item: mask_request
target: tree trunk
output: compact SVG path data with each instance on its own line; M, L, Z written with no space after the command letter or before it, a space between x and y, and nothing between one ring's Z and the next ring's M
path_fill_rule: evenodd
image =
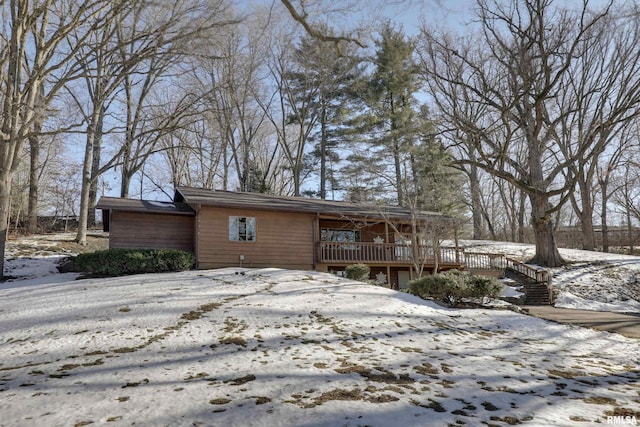
M300 184L301 170L301 165L297 164L293 168L292 172L292 176L294 187L294 196L299 197L301 188Z
M224 191L228 191L229 183L229 166L227 148L228 148L226 142L223 147L223 177L222 175L223 183L223 189Z
M34 135L29 136L30 154L29 187L28 208L27 229L27 233L34 234L37 232L38 209L39 165L39 160L40 146L38 134L40 133L41 127L39 123L34 125Z
M592 218L593 210L591 206L587 207L583 205L582 213L580 217L582 233L583 250L595 251L595 237Z
M319 195L321 199L326 199L326 157L327 129L326 131L327 123L326 124L327 116L326 107L323 102L320 120L321 129L320 152L320 193Z
M525 192L519 191L519 200L518 223L518 237L517 241L520 243L525 243L525 213L526 197Z
M536 254L529 262L546 267L558 267L563 265L564 261L560 255L556 245L553 230L553 222L548 211L549 202L547 196L543 194L531 194L530 199L532 210L532 225L535 238Z
M129 194L129 189L131 178L130 173L131 175L130 167L129 169L130 160L128 156L130 155L130 145L127 145L122 155L121 174L121 181L120 198L127 198Z
M602 195L601 200L601 216L600 214L601 222L602 244L602 252L609 252L609 238L608 234L607 213L607 202L608 200L607 185L605 182L601 182L601 191Z
M6 246L6 242L8 235L9 220L11 200L10 198L12 175L10 171L5 171L0 176L0 250L3 256L0 260L0 280L4 280L4 263L5 259L4 257Z
M121 186L120 197L124 198L128 198L129 196L129 190L132 176L131 175L128 170L125 174L124 170L121 176Z
M469 174L471 198L473 233L473 239L478 240L483 239L484 235L483 231L482 211L481 188L478 173L478 168L473 165L470 168Z
M90 125L87 134L87 139L85 147L85 152L82 170L82 179L80 195L80 207L78 224L78 228L75 241L81 245L87 245L87 239L88 211L89 206L91 178L92 150L94 146L94 141L95 133L92 125Z
M402 184L402 177L400 157L400 148L397 140L394 137L393 146L393 151L394 161L395 173L397 192L397 199L398 206L404 206L404 202Z
M87 223L90 227L96 225L96 211L95 206L97 201L98 185L98 178L101 160L101 149L103 133L103 121L105 112L102 106L99 111L95 127L93 130L95 134L93 142L93 148L91 168L91 183L89 192L88 213Z
M580 179L578 183L581 201L581 208L577 213L580 219L582 234L582 249L591 251L595 250L595 242L593 226L593 208L591 194L590 190L588 189L584 179Z
M628 255L634 255L633 234L633 228L631 216L631 206L629 206L630 201L629 194L628 185L629 184L625 183L625 197L627 201L626 211L627 227L628 240L629 244Z

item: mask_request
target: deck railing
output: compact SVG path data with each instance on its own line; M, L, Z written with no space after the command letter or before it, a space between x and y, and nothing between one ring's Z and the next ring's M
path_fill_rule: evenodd
M467 251L462 251L461 261L464 265L466 269L481 270L504 270L507 266L506 258L504 254L492 253L466 252Z
M369 263L408 264L413 263L413 249L410 245L383 243L361 242L318 242L318 261L322 263ZM417 249L418 262L428 265L433 265L436 261L436 256L439 264L460 264L459 250L454 247L441 247L436 254L433 247L420 245Z
M549 294L550 300L553 301L551 281L551 275L548 270L527 264L498 253L465 252L462 248L450 247L440 247L438 253L435 252L433 247L420 245L417 249L418 261L426 266L432 266L436 264L436 255L438 265L458 266L467 270L503 271L509 269L520 273L539 283L546 284ZM318 262L323 263L341 263L394 264L413 264L412 247L404 244L398 244L363 242L319 242L317 254Z
M504 270L509 269L515 271L528 277L532 280L539 283L545 284L549 293L550 301L553 301L553 291L551 281L551 275L548 270L540 267L530 265L506 256L504 254L488 253L464 252L461 259L465 269L472 270Z

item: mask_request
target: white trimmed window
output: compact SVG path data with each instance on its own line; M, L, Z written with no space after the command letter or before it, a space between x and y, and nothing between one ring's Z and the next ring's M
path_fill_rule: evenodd
M249 217L229 216L229 241L245 241L256 242L256 221L254 217Z

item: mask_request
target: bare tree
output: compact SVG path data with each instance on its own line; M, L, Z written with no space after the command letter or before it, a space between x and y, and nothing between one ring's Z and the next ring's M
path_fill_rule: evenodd
M300 77L294 78L291 72L293 68L293 52L291 48L292 40L279 40L272 46L271 55L268 66L273 92L268 98L258 100L268 120L275 130L279 147L285 160L293 195L300 196L303 182L309 172L305 167L305 158L310 140L310 136L318 121L319 117L317 106L313 102L319 91L318 87Z
M86 43L78 46L82 53L78 60L82 71L82 78L74 85L68 84L65 88L85 124L85 146L83 174L89 197L82 210L87 210L87 225L95 225L95 205L97 193L97 182L100 175L113 166L119 155L114 156L106 165L102 165L102 148L104 135L114 131L114 126L105 129L105 117L114 99L125 76L132 71L136 64L136 61L124 61L119 55L119 46L132 43L132 40L123 39L119 30L128 16L138 10L141 3L133 2L130 8L125 8L105 24L101 32L96 32L88 36ZM78 31L70 35L68 44L77 45L83 34ZM140 42L137 53L142 57L148 52L148 45Z
M37 231L38 219L38 205L39 181L44 168L40 158L44 115L40 115L33 123L33 129L31 133L28 137L29 143L29 191L28 202L27 225L27 233L34 233ZM44 100L44 84L39 89L39 97L41 104Z
M264 48L264 31L252 20L248 20L219 38L215 55L201 56L195 61L192 72L197 91L205 104L203 108L211 122L212 128L219 134L220 150L230 150L229 164L235 173L238 187L241 191L251 191L254 187L254 178L252 157L255 145L263 133L263 128L268 126L264 111L255 98L263 95L261 77L261 55ZM224 181L225 190L229 185L229 178L225 172ZM224 172L230 171L225 167Z
M576 104L559 104L556 97L567 87L572 66L584 52L600 48L594 29L609 13L608 7L596 13L589 12L586 2L578 11L554 8L552 0L501 1L477 0L477 10L479 32L464 39L455 39L450 35L437 33L424 28L422 32L422 68L425 80L431 89L443 115L452 127L469 135L477 150L478 159L462 159L463 163L475 165L521 189L529 197L536 248L536 254L532 261L545 266L560 266L563 262L554 239L553 216L567 201L575 185L575 175L563 174L573 162L583 162L591 158L594 140L567 140L561 137L561 124L576 108ZM479 105L484 113L480 120L466 115L462 106L470 102Z
M634 235L633 230L634 221L640 220L640 165L633 159L627 159L622 166L623 170L620 176L619 191L613 194L613 198L622 209L627 229L627 237L629 245L628 252L631 256L634 252Z
M33 2L22 0L10 0L0 3L4 20L1 28L3 44L0 50L0 92L2 96L2 121L0 126L0 250L4 258L0 265L0 274L3 273L5 247L6 242L12 178L18 167L22 150L34 128L34 123L42 118L45 113L47 105L66 83L78 75L77 57L80 53L79 47L85 42L88 34L101 30L104 23L123 2L100 0L79 1L71 0L64 1L44 0ZM82 27L84 36L79 39L77 45L66 45L67 36ZM40 96L44 84L48 95L43 101Z
M97 117L89 123L95 128L88 131L84 162L79 223L76 241L81 244L86 244L86 238L91 189L100 174L120 163L124 172L122 187L126 186L130 177L140 169L146 156L152 150L146 149L143 156L140 148L150 141L154 144L159 133L165 132L164 128L151 130L139 128L144 119L141 108L152 88L164 75L177 59L189 53L196 38L204 37L219 28L237 22L224 12L227 3L223 0L213 0L206 2L183 0L165 4L144 0L127 3L128 8L114 17L109 28L116 37L117 43L107 46L109 57L120 67L115 70L100 69L102 74L96 74L102 81L107 80L109 91L105 90L105 86L102 82L99 87L103 89L97 102L93 102L91 110ZM103 132L102 127L108 101L113 100L114 92L121 89L125 94L125 114L122 143L108 161L100 160L100 166L96 168L96 149ZM186 110L184 101L189 97L176 101L176 113L170 115L164 125L169 129ZM95 54L88 63L90 69L99 69L95 64L104 59ZM134 96L133 88L139 81L142 88ZM113 78L107 75L110 71L117 72ZM98 41L97 47L105 46Z
M600 156L596 174L597 178L597 184L600 195L600 221L602 237L602 252L609 252L609 234L608 213L610 209L609 203L613 195L617 194L623 188L624 184L620 178L620 170L624 168L625 163L639 155L638 150L635 146L640 131L637 126L637 122L625 129L608 149L604 156Z
M567 88L557 95L559 108L568 112L563 117L558 138L563 141L559 145L563 158L580 158L568 164L569 169L564 173L575 179L577 191L572 194L571 201L581 225L583 249L595 250L595 240L593 225L597 168L602 154L614 144L620 141L620 133L633 122L640 112L640 24L638 6L619 16L612 14L601 20L589 33L596 44L593 49L587 49L568 69ZM572 141L581 141L578 145Z

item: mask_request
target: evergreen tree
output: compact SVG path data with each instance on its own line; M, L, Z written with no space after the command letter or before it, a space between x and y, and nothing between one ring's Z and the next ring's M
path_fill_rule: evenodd
M436 135L437 126L431 116L428 108L424 105L414 119L414 123L420 133L417 142L409 149L409 157L413 174L406 184L405 188L407 198L411 198L416 208L420 210L426 210L438 212L458 217L462 215L465 206L464 195L461 189L464 182L463 172L453 166L455 159L441 140Z
M327 183L332 183L333 166L341 161L339 151L341 142L344 138L344 124L350 112L351 101L355 98L352 94L354 85L362 72L361 59L355 53L353 46L345 44L338 49L333 43L329 43L308 36L301 39L294 55L296 70L288 73L293 93L293 99L297 106L293 111L300 111L305 107L307 112L306 117L292 117L292 123L303 119L309 131L307 137L309 141L314 143L313 149L306 158L306 165L319 164L319 190L317 194L322 199L327 198ZM326 28L324 32L331 33Z
M405 36L404 32L388 23L382 29L379 38L376 42L376 52L373 60L374 70L368 81L363 98L366 105L366 113L357 118L354 124L354 133L364 135L365 139L364 143L365 147L361 154L351 157L352 161L362 161L360 168L354 167L350 169L369 173L372 177L376 176L379 181L378 186L384 186L385 182L394 189L397 205L406 206L405 191L407 179L415 181L416 173L411 153L418 139L421 125L417 119L418 102L414 96L419 89L414 58L414 42Z

